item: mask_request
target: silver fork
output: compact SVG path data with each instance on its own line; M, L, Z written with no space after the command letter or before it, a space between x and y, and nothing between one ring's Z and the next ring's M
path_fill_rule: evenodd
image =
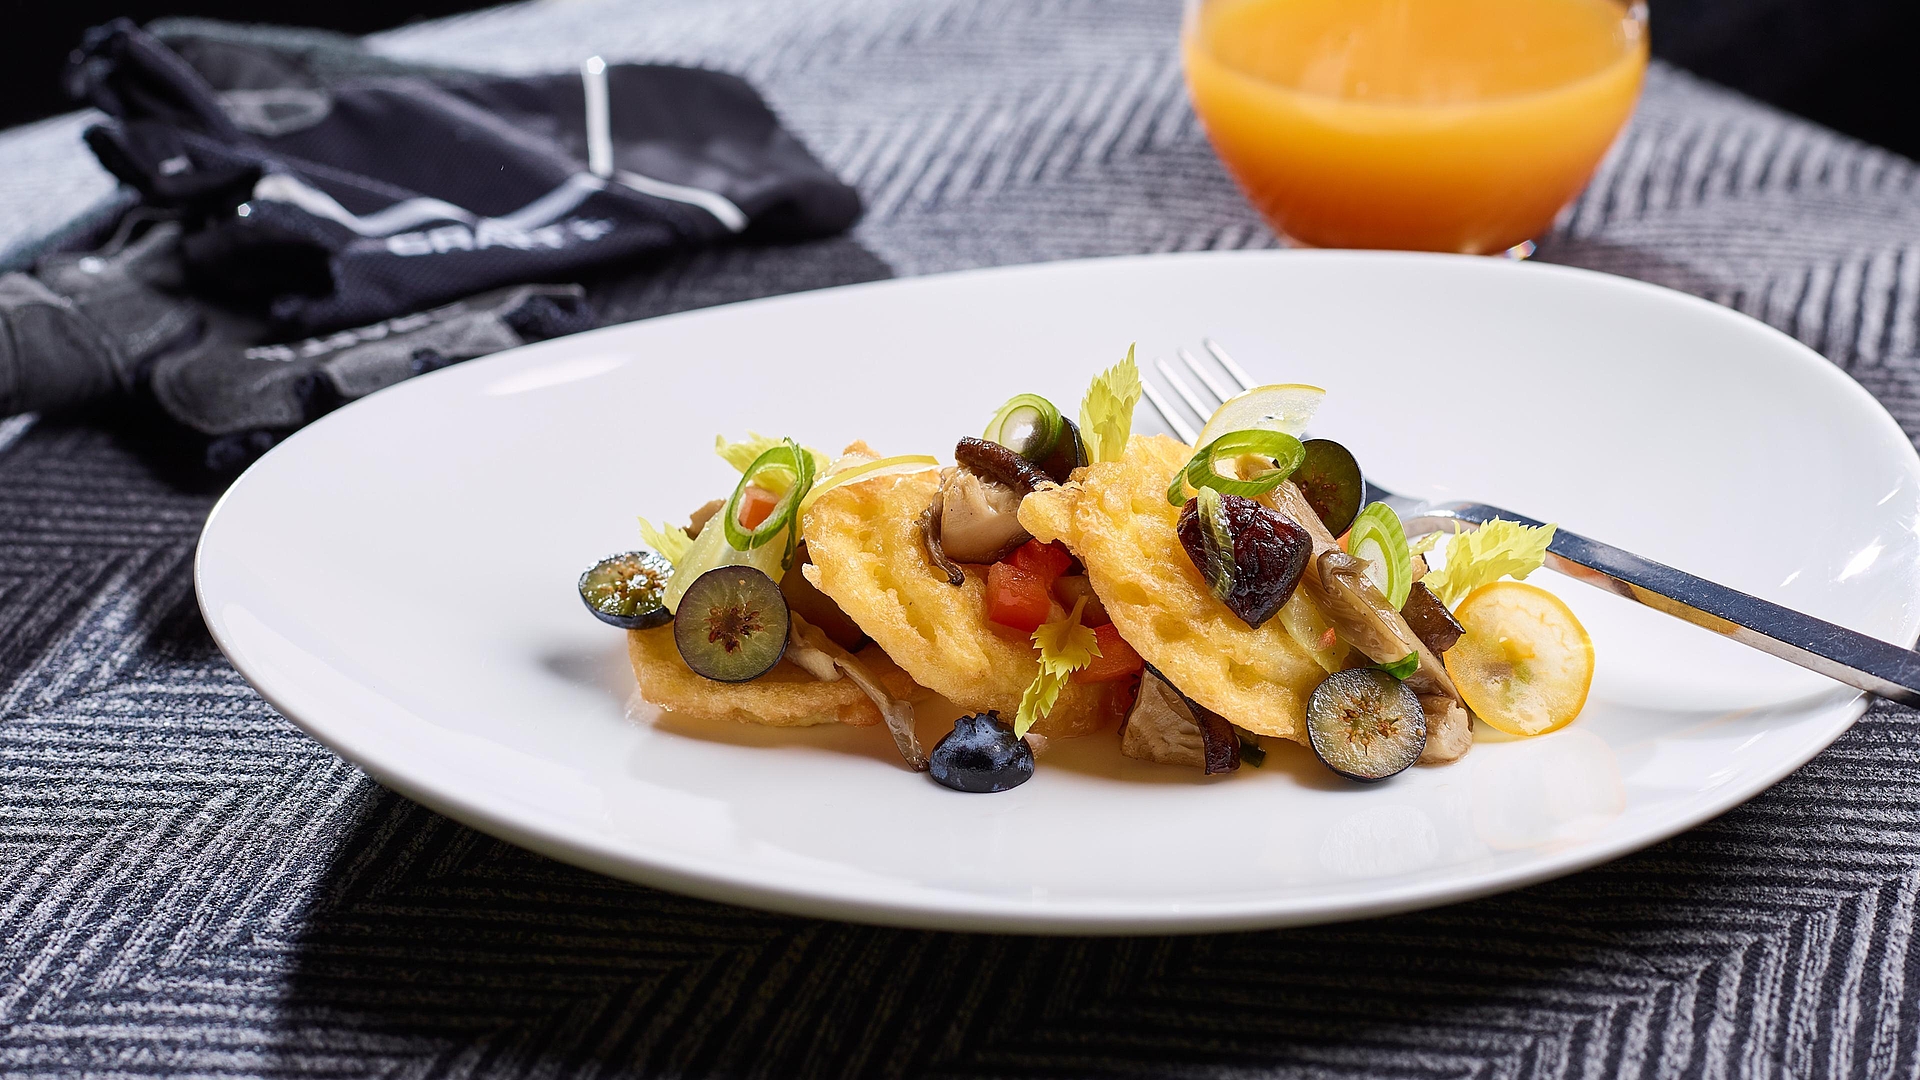
M1920 654L1686 573L1561 528L1548 549L1548 567L1870 693L1909 705L1920 705ZM1191 444L1199 435L1190 416L1202 424L1230 394L1256 385L1243 368L1211 338L1201 340L1204 349L1217 363L1217 372L1184 347L1176 353L1185 372L1164 357L1153 362L1167 389L1156 386L1151 377L1142 380L1146 398L1171 431ZM1458 524L1470 528L1498 518L1526 525L1542 524L1526 515L1476 502L1427 503L1393 493L1366 479L1365 501L1385 501L1401 518L1411 536ZM1218 375L1223 372L1235 385L1225 384Z

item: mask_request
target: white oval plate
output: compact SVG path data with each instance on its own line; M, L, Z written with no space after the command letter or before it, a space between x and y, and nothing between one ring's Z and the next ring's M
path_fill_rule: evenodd
M805 914L936 928L1047 932L1159 932L1271 926L1367 916L1467 898L1564 874L1658 841L1752 797L1831 743L1864 709L1857 693L1550 572L1536 576L1573 605L1595 639L1599 669L1585 715L1566 731L1530 741L1481 741L1464 761L1365 787L1337 781L1300 749L1213 781L1119 757L1111 736L1056 745L1027 785L1000 796L958 795L902 768L882 728L784 731L678 721L635 707L620 633L593 621L575 596L575 575L600 555L639 546L634 515L678 521L734 479L710 449L716 433L786 433L825 448L863 437L885 453L950 451L1012 393L1035 390L1067 405L1136 338L1144 358L1214 335L1262 380L1315 382L1330 391L1314 430L1348 443L1372 476L1398 492L1501 503L1891 641L1911 642L1920 623L1920 460L1893 420L1861 387L1791 338L1709 302L1628 280L1558 267L1439 255L1280 252L1122 258L973 272L835 289L654 319L522 348L411 381L327 416L269 453L234 485L209 518L197 557L199 603L221 649L276 708L385 784L463 822L560 859L674 891Z

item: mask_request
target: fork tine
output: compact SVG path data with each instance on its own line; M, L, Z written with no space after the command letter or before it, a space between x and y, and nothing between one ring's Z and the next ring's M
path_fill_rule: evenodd
M1202 424L1211 416L1218 404L1234 394L1190 349L1183 347L1175 351L1187 370L1214 397L1212 403L1203 399L1166 357L1155 358L1154 367L1170 389ZM1174 401L1151 381L1142 379L1143 394L1169 429L1188 443L1198 441L1198 430ZM1202 345L1219 363L1221 369L1230 374L1242 389L1252 389L1252 378L1212 338L1202 337Z
M1255 383L1245 370L1238 365L1214 339L1207 337L1202 339L1202 344L1236 380L1243 389L1252 389Z
M1142 389L1145 396L1166 425L1185 442L1192 443L1197 440L1198 433L1165 398L1150 381L1142 380Z
M1214 406L1207 404L1191 389L1174 368L1165 358L1160 358L1155 361L1156 367L1178 395L1192 410L1194 415L1204 420L1212 413Z
M1189 349L1183 347L1178 350L1179 356L1189 369L1215 398L1218 402L1224 402L1230 395L1230 391L1223 387L1212 373L1205 368Z

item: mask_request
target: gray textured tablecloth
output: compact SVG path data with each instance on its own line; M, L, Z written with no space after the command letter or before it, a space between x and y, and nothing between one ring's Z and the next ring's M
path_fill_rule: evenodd
M0 646L0 1074L478 1076L1915 1076L1920 1063L1920 957L1911 945L1920 891L1920 736L1911 711L1881 706L1809 766L1737 811L1652 850L1559 882L1423 914L1311 930L1163 939L1008 939L884 930L780 917L664 895L571 869L489 839L391 795L293 729L244 684L211 645L192 601L190 556L211 496L181 492L101 420L0 424ZM1175 0L717 0L705 4L554 0L411 29L380 39L393 53L524 71L572 66L585 54L707 63L745 73L828 163L861 188L871 208L852 238L792 249L737 249L682 258L602 292L620 317L845 281L1074 256L1272 244L1215 163L1189 110L1175 60ZM1670 284L1735 306L1806 340L1878 395L1911 432L1920 430L1920 168L1658 67L1632 128L1540 256ZM111 188L78 144L71 117L0 136L0 257L57 229Z

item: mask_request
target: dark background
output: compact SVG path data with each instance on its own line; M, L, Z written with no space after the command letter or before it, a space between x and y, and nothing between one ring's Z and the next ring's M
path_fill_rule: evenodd
M1653 52L1682 67L1858 137L1920 158L1920 85L1911 77L1920 67L1920 3L1915 0L1652 0ZM0 0L7 28L0 50L0 128L70 109L59 87L59 66L85 27L125 14L141 21L169 14L196 15L240 21L303 21L357 34L480 7L471 0L344 0L292 9L255 0Z

